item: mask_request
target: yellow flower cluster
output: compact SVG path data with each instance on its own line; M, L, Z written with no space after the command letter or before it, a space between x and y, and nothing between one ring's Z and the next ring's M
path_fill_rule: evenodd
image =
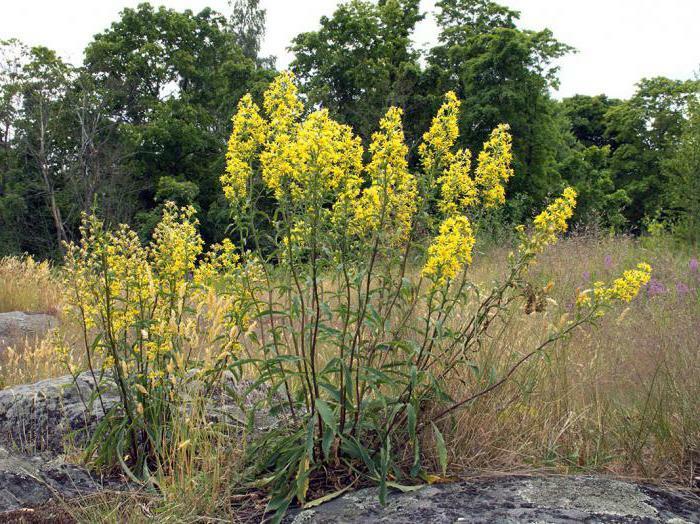
M453 91L445 94L445 101L433 119L430 130L423 135L423 142L419 147L419 154L428 186L432 187L435 178L440 188L440 197L437 203L439 209L446 217L466 213L468 209L481 203L486 209L505 203L505 184L513 175L512 164L512 142L508 125L502 124L494 129L479 156L475 176L471 177L471 153L468 149L452 151L459 134L458 121L460 103Z
M169 376L168 368L174 360L183 359L183 333L188 330L185 325L195 286L201 284L207 271L198 261L203 245L193 207L179 208L167 202L161 222L155 228L152 241L147 248L142 245L136 233L124 224L115 231L106 231L101 221L94 217L85 217L81 229L82 236L80 244L68 244L64 271L66 299L75 317L85 328L85 333L99 333L95 343L87 346L103 367L112 369L130 383L148 387L150 382ZM227 272L237 260L232 244L226 243L213 268Z
M362 235L380 229L389 232L391 243L400 243L408 237L412 224L413 215L416 211L418 195L416 179L408 170L407 155L408 151L401 122L402 110L392 106L380 122L380 131L374 133L370 147L371 160L365 169L369 175L371 184L356 201L354 225L354 230Z
M484 143L483 148L478 158L475 180L481 191L483 205L487 208L502 205L505 201L505 191L504 184L513 176L512 161L512 141L508 124L499 124L492 132L488 141Z
M311 114L299 127L296 137L286 152L289 157L285 159L291 169L289 180L289 188L293 202L309 200L320 207L329 195L347 188L339 186L349 184L355 189L359 188L362 165L362 148L360 138L354 136L349 126L342 125L331 119L327 109L322 109Z
M298 89L295 82L295 77L293 73L286 71L276 76L264 95L264 108L269 120L269 129L273 137L290 133L293 127L299 120L303 112L303 105L298 96Z
M250 94L246 94L239 102L236 114L232 117L233 129L228 142L228 147L226 155L226 170L221 180L226 198L233 203L240 203L247 195L247 184L253 172L252 163L257 153L266 140L266 124L260 114L258 106L254 103Z
M453 90L445 93L445 102L439 109L432 122L430 129L423 136L423 141L420 145L418 150L422 165L426 173L431 176L438 171L451 164L452 160L451 150L459 134L458 121L460 102Z
M650 281L652 268L648 263L639 263L636 268L624 271L622 277L615 279L609 287L603 282L596 282L592 291L592 295L597 303L605 303L613 301L631 302L638 294L641 288ZM577 305L582 306L591 305L591 289L578 294L577 301Z
M463 216L448 217L441 225L438 236L434 239L428 250L428 257L425 265L422 270L422 275L432 279L436 286L443 286L448 280L453 279L466 264L471 263L472 257L472 251L475 241L469 220Z
M562 197L558 198L553 202L541 213L534 220L535 231L531 238L528 246L532 251L539 252L547 245L555 243L557 239L557 234L565 232L568 228L568 220L572 217L576 204L577 193L573 188L569 187L564 190Z
M202 288L217 284L217 279L234 274L240 266L241 258L234 244L227 237L219 244L212 245L203 262L198 265L193 275L193 281L196 286Z
M452 162L443 175L437 179L440 185L441 197L438 202L438 208L445 216L451 216L465 212L469 208L478 203L478 191L473 179L470 175L471 161L471 152L467 149L460 149L452 156Z
M303 105L299 99L293 74L286 72L277 76L264 95L264 110L267 118L263 118L248 94L242 98L233 121L233 131L230 137L227 158L227 171L221 179L227 199L235 204L246 192L246 186L253 173L253 160L259 155L263 181L279 201L296 206L296 210L314 209L325 213L329 201L334 203L333 218L339 222L339 215L350 213L349 202L357 198L361 184L362 160L363 151L360 138L353 135L351 128L331 119L327 109L316 110L302 122Z
M173 291L184 286L187 282L186 277L194 272L197 259L202 252L203 241L198 231L198 221L194 216L196 212L192 206L178 208L173 202L168 202L165 207L162 219L156 227L153 233L153 240L150 249L154 267L157 272L160 281L166 284Z

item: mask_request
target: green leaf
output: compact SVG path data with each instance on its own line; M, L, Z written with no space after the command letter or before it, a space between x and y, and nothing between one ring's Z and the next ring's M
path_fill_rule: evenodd
M296 488L296 496L300 503L304 503L309 486L309 479L310 471L309 467L310 461L309 456L306 454L300 458L297 473L295 480Z
M379 499L382 506L386 505L387 489L387 477L389 457L389 445L390 439L388 438L386 439L387 445L381 448L380 453L380 468Z
M415 444L416 438L416 424L417 418L415 409L413 405L409 403L406 406L408 427L409 435L413 444Z
M447 451L444 439L442 434L435 424L431 422L432 427L435 438L439 461L443 476L446 476L447 464Z
M317 499L310 501L303 506L303 509L307 509L318 506L324 503L334 499L340 496L351 488L352 485L345 486L346 487L323 496Z
M306 437L306 455L311 459L313 458L314 436L315 425L316 417L310 417L307 424Z
M335 418L335 414L328 404L324 400L316 398L316 407L323 421L328 428L335 434L337 426L337 422Z
M326 431L323 435L322 450L325 458L328 459L330 451L331 446L335 437L335 433L332 431Z
M387 481L387 486L393 489L395 489L404 493L409 492L417 491L425 487L425 484L423 484L412 486L404 485L391 481Z

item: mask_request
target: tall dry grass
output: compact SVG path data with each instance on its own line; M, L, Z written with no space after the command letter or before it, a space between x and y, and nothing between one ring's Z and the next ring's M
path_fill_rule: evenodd
M46 261L38 262L28 255L24 257L6 257L0 258L0 313L11 311L38 312L52 314L58 313L61 308L61 294L60 287L53 274L51 264Z
M652 283L630 305L612 310L597 326L585 329L520 370L503 387L490 396L482 398L454 417L448 441L456 470L508 470L546 466L562 472L603 470L622 476L670 481L687 485L695 484L700 471L700 312L700 277L691 253L679 251L664 239L599 238L580 236L564 240L543 256L531 275L543 286L553 280L557 305L550 304L548 313L515 316L501 326L489 345L474 356L475 367L481 371L465 383L455 381L453 394L460 396L460 390L489 382L489 377L500 376L519 355L570 308L578 288L590 287L595 280L608 280L641 259L654 266ZM494 261L504 258L497 253L488 253L477 262L474 271L485 279L499 270Z
M14 311L59 315L62 309L60 284L50 263L46 261L37 262L31 256L0 258L0 313ZM48 336L43 339L29 336L26 340L13 340L13 345L9 347L0 347L0 388L37 381L41 379L67 374L66 362L70 362L78 366L81 358L68 348L64 354L65 360L57 356L57 339Z

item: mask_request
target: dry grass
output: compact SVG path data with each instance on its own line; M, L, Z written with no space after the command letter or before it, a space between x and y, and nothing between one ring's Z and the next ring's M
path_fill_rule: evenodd
M545 314L515 315L485 350L473 357L483 376L470 378L467 387L477 389L479 380L486 382L490 369L499 375L543 334L550 322L557 322L571 304L577 288L591 285L592 280L608 280L642 259L653 265L657 294L647 290L628 306L611 311L595 328L587 328L519 371L511 381L491 396L478 401L453 419L450 440L453 463L458 470L508 470L546 466L565 472L588 470L608 471L617 475L669 481L687 485L695 483L700 465L700 363L700 274L689 269L689 253L680 253L663 240L602 239L579 237L564 240L541 259L532 276L544 286L550 280L556 284L554 297L559 304ZM490 275L496 266L492 252L474 267L476 274ZM455 396L463 396L464 383L454 383Z
M66 342L67 336L65 327L61 327L55 332L42 339L29 338L14 346L6 348L0 348L0 389L17 385L30 383L49 378L59 377L68 374L68 365L74 370L84 369L85 352L75 349L75 345Z
M38 262L28 257L8 257L0 258L0 312L18 311L59 315L62 310L60 285L49 262ZM13 347L0 347L0 388L20 384L32 382L42 379L66 374L66 361L57 356L56 340L52 337L43 340L30 337L25 340L17 341ZM74 359L70 353L65 356L77 364L80 358Z
M55 314L61 310L61 293L60 286L53 275L52 268L49 262L37 262L32 258L28 256L19 258L15 257L8 257L0 258L0 312L16 311L35 312Z

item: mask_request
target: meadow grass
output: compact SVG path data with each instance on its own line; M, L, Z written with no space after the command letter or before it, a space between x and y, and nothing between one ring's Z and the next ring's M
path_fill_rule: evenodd
M60 287L54 276L51 264L45 261L37 262L32 257L26 256L24 257L6 257L0 258L0 313L4 312L17 311L56 314L61 310L61 294Z
M652 283L631 304L618 307L595 326L587 327L518 371L497 393L480 399L455 416L449 440L453 467L478 471L550 467L562 472L605 471L621 476L668 481L692 486L700 460L700 381L700 277L689 253L676 249L664 239L601 238L581 236L568 238L545 253L531 275L544 286L551 281L555 283L553 298L565 310L570 307L577 289L589 287L594 280L606 280L637 260L646 260L654 267ZM513 323L507 323L484 351L474 355L476 367L495 370L497 377L524 348L530 347L553 317L534 315L513 317ZM487 256L476 262L475 272L492 273L491 261L504 258ZM464 385L455 382L456 390Z
M558 322L572 306L578 290L591 286L595 280L608 280L641 259L653 265L653 280L636 299L601 318L598 325L584 328L519 369L502 387L466 406L447 422L443 431L450 456L450 472L456 476L545 469L559 473L606 472L616 476L693 485L700 462L700 337L700 274L697 269L696 254L665 239L572 235L547 251L530 271L531 280L542 287L553 281L554 289L546 312L523 315L519 311L505 317L473 357L473 375L451 378L450 389L456 399L479 389L508 370L514 361L538 341L551 322ZM122 510L132 519L156 517L162 521L191 520L203 515L234 519L230 501L238 496L232 490L238 476L237 459L242 453L240 446L226 442L226 434L190 434L183 427L183 436L172 452L171 474L159 480L163 497L122 503L125 495L105 495L71 506L78 520L117 521ZM5 353L0 375L0 384L10 385L65 374L65 354L77 367L82 356L64 351L62 361L49 339L25 348ZM58 305L57 285L47 267L39 265L36 279L28 271L34 262L3 260L3 272L13 267L16 272L3 280L2 298L17 292L4 289L9 280L14 289L24 289L22 302L42 310L50 301ZM478 254L470 271L475 282L486 283L501 276L508 248L493 246ZM194 341L204 357L210 340L224 334L216 320L200 332L201 340ZM226 309L213 298L207 309L215 313ZM63 340L72 340L70 324L63 325Z

